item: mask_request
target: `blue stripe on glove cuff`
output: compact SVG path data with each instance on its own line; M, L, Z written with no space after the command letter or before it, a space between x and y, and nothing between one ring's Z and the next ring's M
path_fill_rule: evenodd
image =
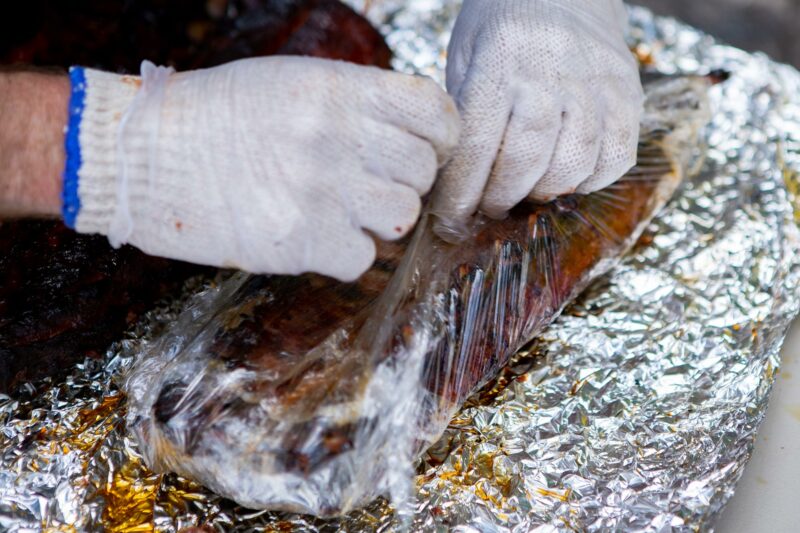
M68 121L65 138L66 163L63 177L62 210L64 222L68 227L74 229L77 216L81 206L78 194L78 185L79 179L78 172L82 164L81 152L79 141L80 125L85 104L85 97L86 83L84 69L80 67L72 67L69 72L71 87L71 92L68 111Z

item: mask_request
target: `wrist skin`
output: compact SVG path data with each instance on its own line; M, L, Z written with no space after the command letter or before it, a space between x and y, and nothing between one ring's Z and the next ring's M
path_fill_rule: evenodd
M0 219L21 218L55 218L61 215L63 173L65 164L64 131L67 120L70 85L69 79L65 74L28 70L0 70Z

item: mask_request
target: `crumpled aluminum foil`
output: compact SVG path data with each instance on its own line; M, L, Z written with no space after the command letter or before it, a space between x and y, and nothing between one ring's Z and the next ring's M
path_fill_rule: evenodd
M62 382L49 384L40 396L24 390L12 397L0 397L0 531L177 531L193 525L220 531L344 531L410 529L417 531L702 530L711 528L731 495L749 457L779 364L779 351L789 325L800 310L800 234L795 223L800 221L800 75L795 70L721 44L693 29L636 8L630 11L637 52L663 73L695 73L723 67L734 74L729 81L713 90L714 119L706 134L707 158L697 177L689 181L651 227L643 243L548 330L492 388L469 403L421 465L417 482L419 498L413 511L400 517L383 501L341 520L321 521L306 517L244 510L177 476L157 476L146 469L124 426L125 403L113 380L131 364L131 354L175 317L183 302L174 302L155 311L108 352L104 361L87 360ZM448 34L459 5L456 0L352 1L380 24L397 54L396 67L441 76Z

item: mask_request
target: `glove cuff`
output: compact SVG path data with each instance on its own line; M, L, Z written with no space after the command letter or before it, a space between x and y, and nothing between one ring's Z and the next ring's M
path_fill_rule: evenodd
M117 198L116 178L118 171L118 132L122 118L134 99L141 84L140 77L125 76L78 67L70 69L71 89L69 116L65 139L66 151L66 163L63 192L63 213L65 224L81 233L95 233L108 234L110 224L116 210Z

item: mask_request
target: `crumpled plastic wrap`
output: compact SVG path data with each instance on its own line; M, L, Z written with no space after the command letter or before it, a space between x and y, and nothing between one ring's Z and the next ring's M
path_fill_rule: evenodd
M648 82L637 166L613 186L589 196L572 195L545 205L520 205L504 221L472 218L467 241L449 245L434 234L432 218L425 214L406 243L380 244L376 264L356 283L344 284L314 275L295 277L236 276L198 298L169 331L141 354L125 385L129 408L128 427L136 434L149 466L158 471L180 473L247 507L329 516L346 514L383 495L400 505L410 497L414 459L438 439L464 401L507 365L516 352L541 332L588 284L604 274L637 239L652 218L677 189L698 146L698 133L708 119L707 91L713 80L697 76Z
M297 515L247 511L179 477L150 473L124 425L125 402L111 380L132 363L131 358L176 315L180 302L159 311L110 351L104 362L88 362L37 398L23 394L1 402L0 527L13 531L48 529L54 530L173 531L198 524L221 530L388 530L405 524L415 530L507 531L588 529L693 530L712 526L734 488L748 458L779 363L778 353L789 323L797 315L798 237L792 204L797 187L800 77L794 70L716 43L696 31L637 9L632 11L638 50L658 71L689 74L722 67L734 73L732 79L711 91L715 113L706 134L707 158L699 175L686 185L648 231L647 241L571 307L490 391L471 402L455 419L418 472L416 509L401 517L382 501L337 521L321 521ZM455 12L453 1L412 1L384 27L400 55L399 64L424 56L414 68L429 69L428 58L439 62L446 31L439 7ZM437 35L427 50L419 35ZM398 35L406 35L408 47L398 46Z

